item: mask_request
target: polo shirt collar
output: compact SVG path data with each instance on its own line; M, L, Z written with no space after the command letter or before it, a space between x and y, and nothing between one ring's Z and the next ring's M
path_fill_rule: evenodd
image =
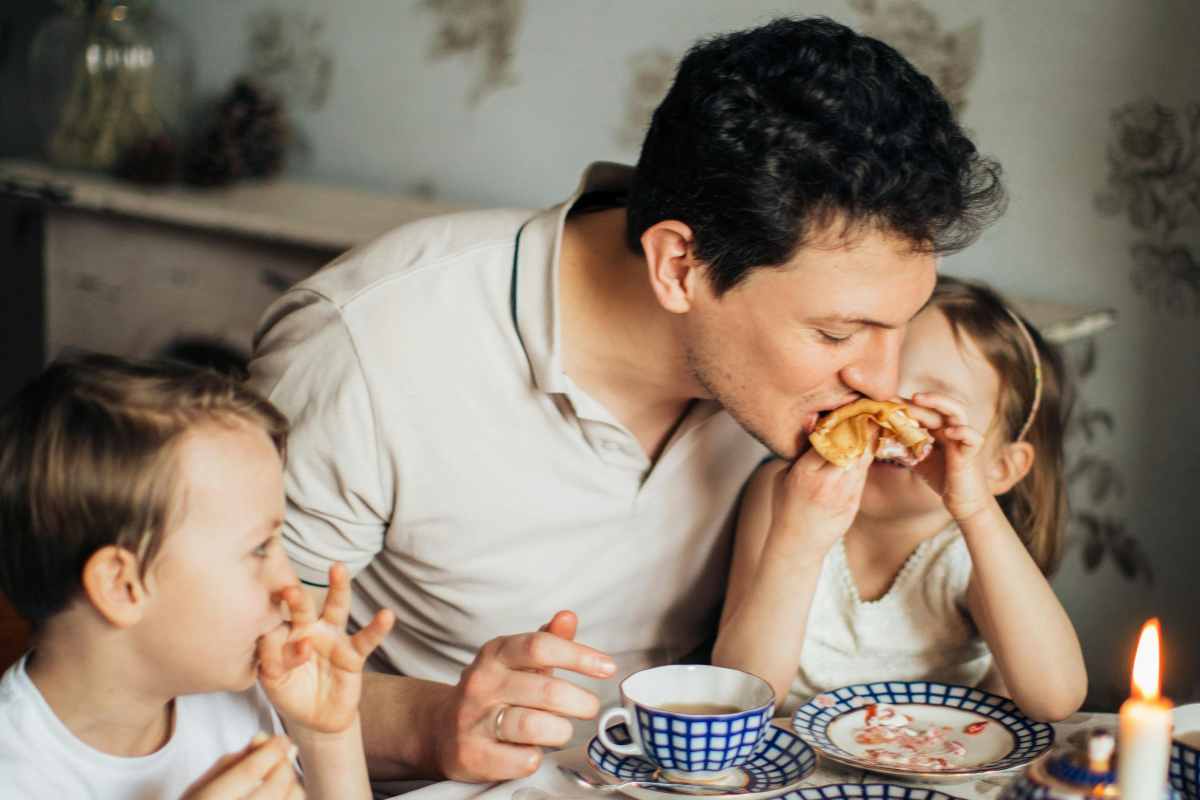
M623 192L628 190L633 174L632 167L608 162L595 162L587 168L575 193L564 203L547 209L528 220L519 231L516 238L512 282L512 309L514 325L529 362L534 383L542 392L567 394L571 385L563 370L559 295L560 279L559 263L564 222L570 211L583 195L596 191Z

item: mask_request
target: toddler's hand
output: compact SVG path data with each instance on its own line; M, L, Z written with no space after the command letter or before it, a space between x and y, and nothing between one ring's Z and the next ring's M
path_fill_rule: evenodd
M370 623L352 637L346 633L350 602L350 582L346 568L341 563L331 566L329 588L321 616L317 617L311 598L297 585L287 586L279 595L289 608L291 620L260 638L258 649L260 683L282 718L290 724L325 733L338 733L347 729L356 719L361 692L362 668L366 659L392 627L395 618L388 609L378 612Z
M869 467L872 461L873 446L868 448L859 461L845 468L839 467L827 461L814 449L809 449L789 467L778 472L773 485L771 538L781 537L785 540L808 549L815 558L822 558L838 538L846 533L858 512Z
M269 738L264 734L258 734L245 749L223 756L182 795L181 800L232 800L245 798L255 800L303 800L305 794L299 783L291 760L294 755L294 747L286 737L280 736Z
M961 521L987 506L993 499L987 481L983 454L984 436L968 424L966 410L961 402L936 393L918 393L911 399L911 405L917 409L914 415L933 435L939 446L931 455L915 467L915 471L942 499L948 510L955 519Z

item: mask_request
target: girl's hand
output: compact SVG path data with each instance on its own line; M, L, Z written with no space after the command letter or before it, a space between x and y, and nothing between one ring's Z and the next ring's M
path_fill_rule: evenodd
M283 624L260 639L258 649L259 679L268 697L286 722L322 733L339 733L346 730L357 718L364 662L392 627L394 616L388 609L378 612L370 624L351 637L346 632L350 601L350 582L346 568L339 563L331 566L329 588L321 616L317 617L311 598L297 585L288 586L279 594L290 610L291 622Z
M961 402L936 393L918 393L911 399L911 405L916 407L915 417L931 432L939 446L923 461L915 467L915 471L942 499L947 509L956 520L961 521L988 506L993 499L987 480L983 453L985 437L967 423L966 409Z
M858 461L844 469L827 461L814 449L810 449L786 469L781 469L775 477L772 494L772 515L769 537L780 545L803 546L815 559L823 558L830 548L849 528L858 512L872 456L873 443Z

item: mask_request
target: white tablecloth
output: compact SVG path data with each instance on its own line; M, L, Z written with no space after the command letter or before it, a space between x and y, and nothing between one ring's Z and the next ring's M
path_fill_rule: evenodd
M588 800L613 796L580 785L559 772L558 765L572 766L585 773L596 774L588 765L584 746L577 746L547 754L537 772L525 779L495 784L471 784L453 781L443 781L394 798L408 800L545 800L573 799ZM1005 773L936 784L906 782L890 776L877 775L857 769L850 769L819 758L817 768L800 786L817 786L836 783L903 783L926 786L966 800L995 800L1001 788L1020 773L1019 769ZM1080 713L1054 725L1057 743L1070 742L1082 745L1089 730L1098 726L1116 730L1117 714ZM780 719L777 724L789 725L788 721Z

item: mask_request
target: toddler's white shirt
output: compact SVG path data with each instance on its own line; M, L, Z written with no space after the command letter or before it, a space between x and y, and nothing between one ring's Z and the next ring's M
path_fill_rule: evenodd
M26 672L27 654L0 677L0 788L5 799L50 798L77 800L176 799L223 755L244 748L257 732L283 733L281 721L258 685L243 693L211 693L181 696L175 700L174 730L167 744L149 756L121 757L100 752L75 737L56 715Z

